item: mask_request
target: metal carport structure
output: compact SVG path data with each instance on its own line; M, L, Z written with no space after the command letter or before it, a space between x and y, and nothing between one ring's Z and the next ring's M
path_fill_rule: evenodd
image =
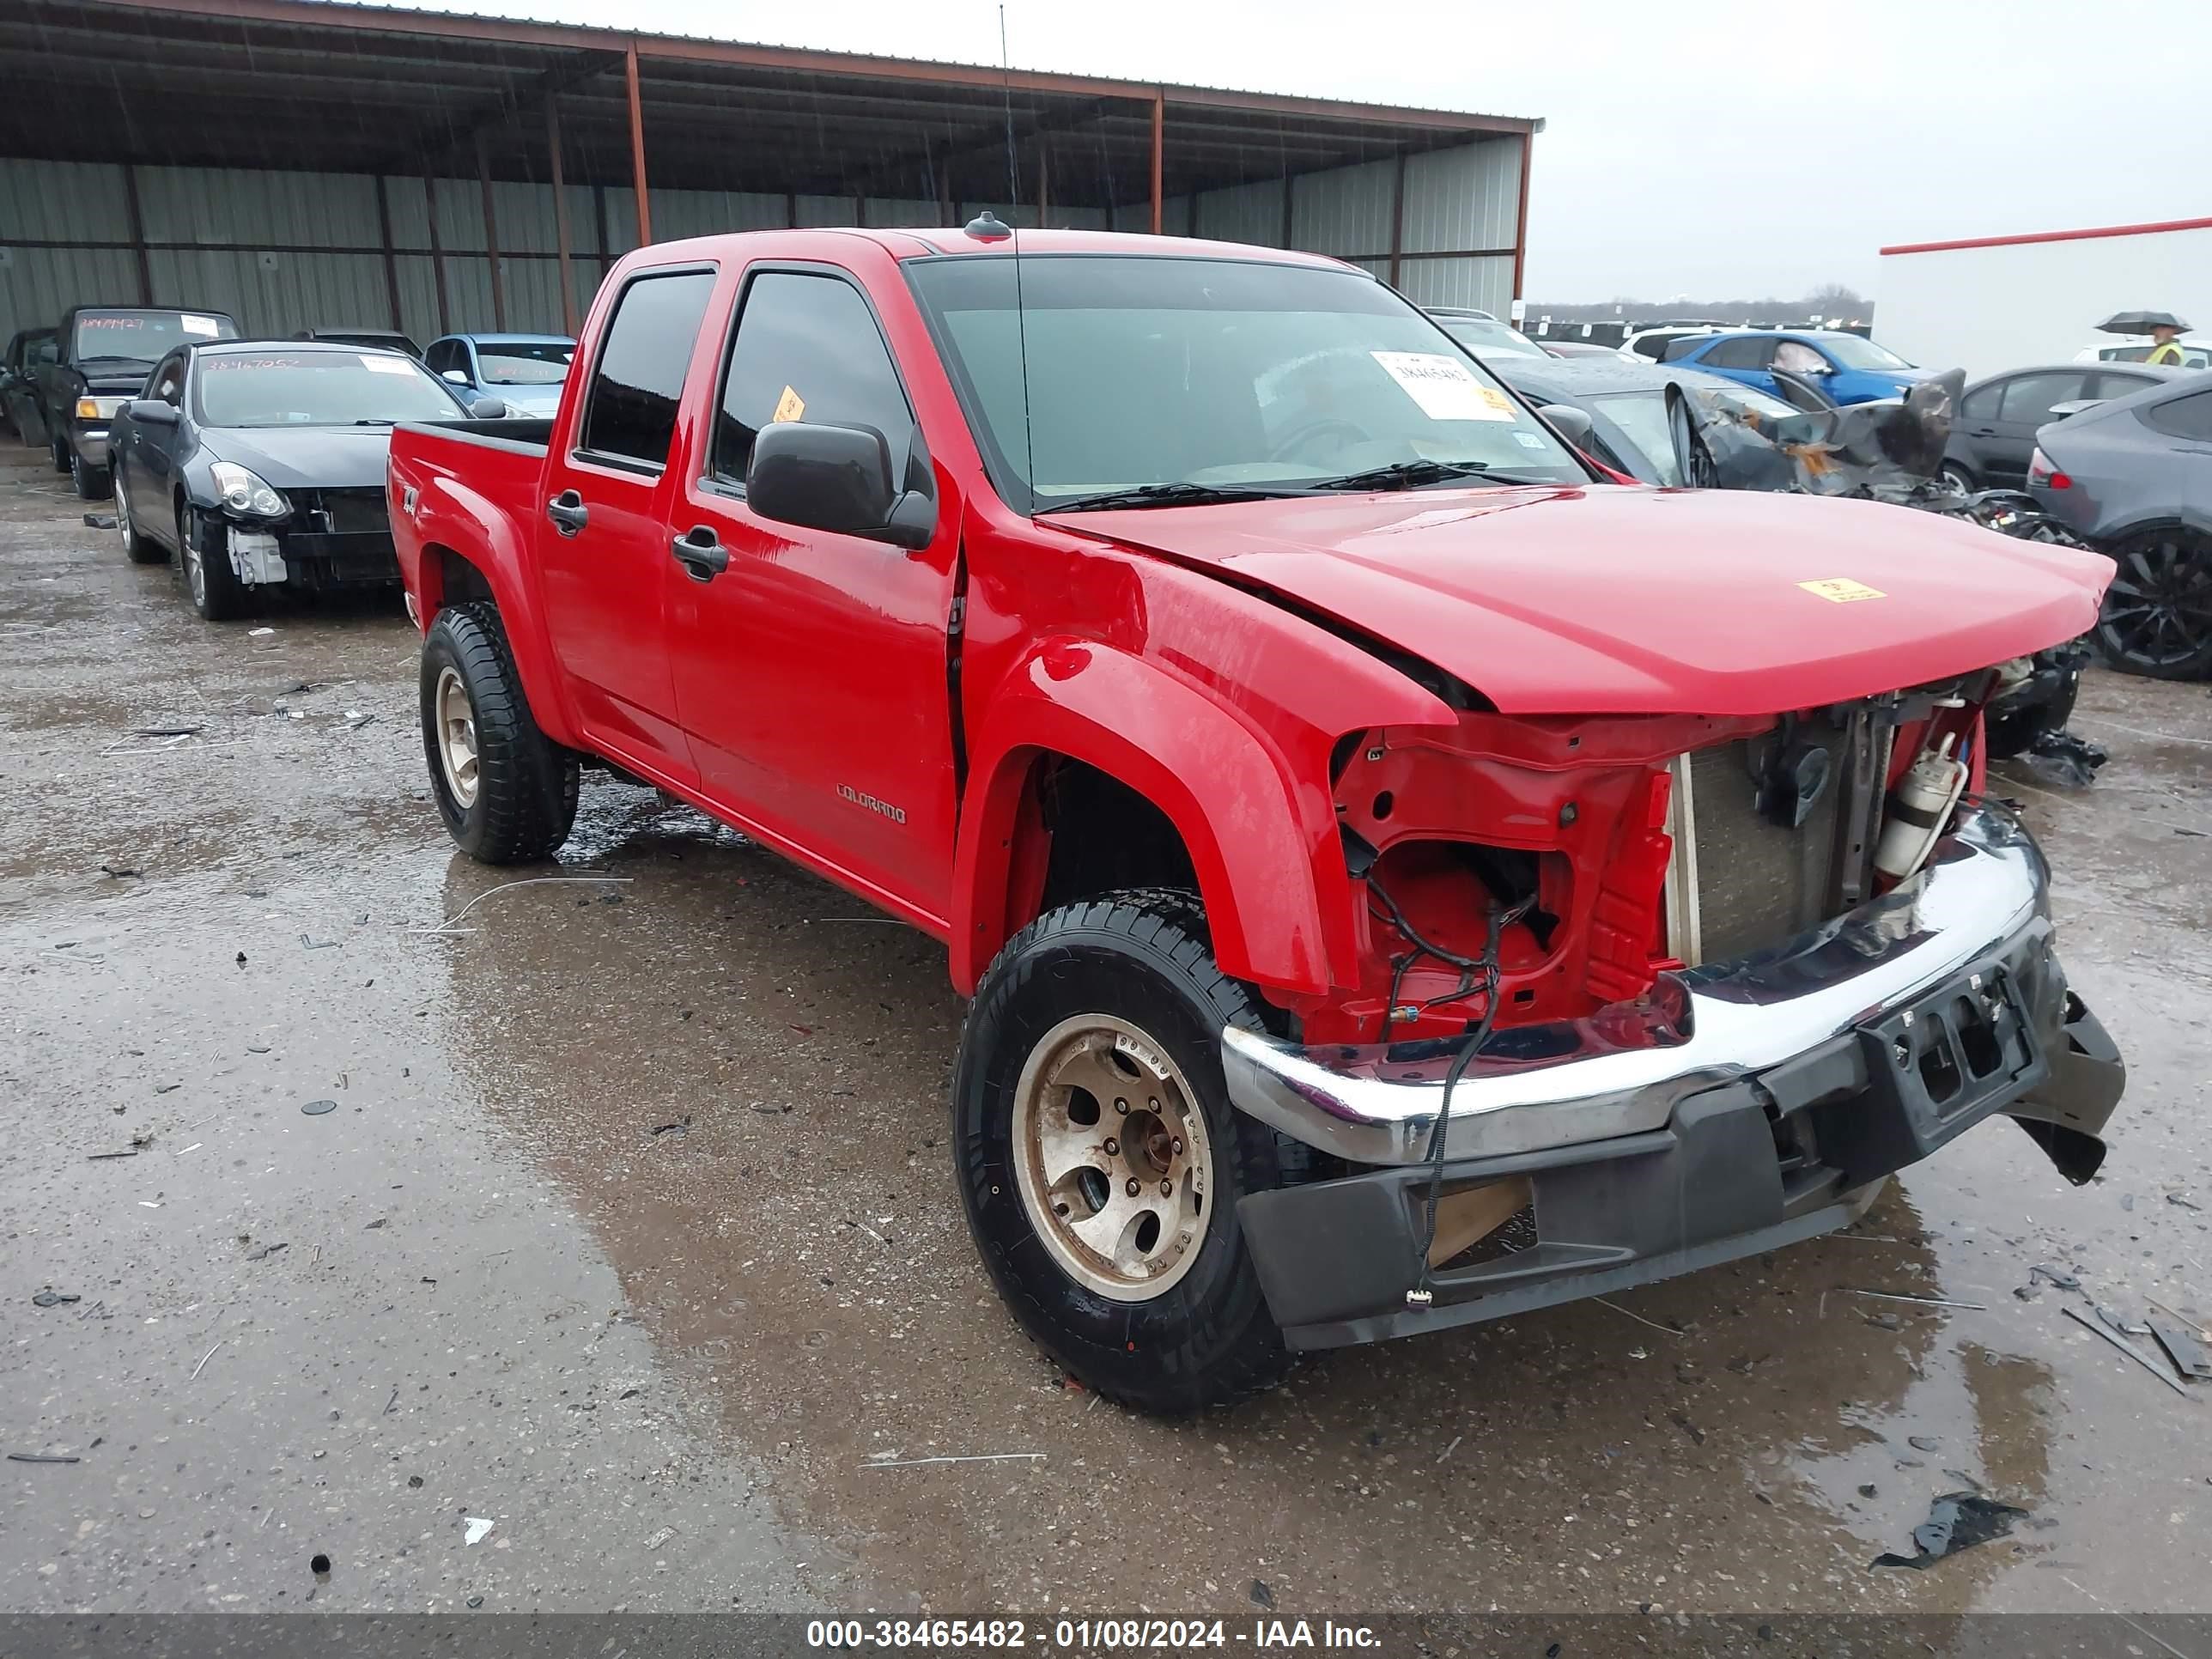
M515 20L293 0L12 0L0 25L0 333L49 322L70 303L179 303L231 308L255 332L320 325L404 326L421 337L456 328L572 328L608 262L641 242L714 230L823 223L943 224L989 205L1017 222L1200 234L1308 248L1361 262L1425 302L1504 307L1520 295L1533 119L775 47Z

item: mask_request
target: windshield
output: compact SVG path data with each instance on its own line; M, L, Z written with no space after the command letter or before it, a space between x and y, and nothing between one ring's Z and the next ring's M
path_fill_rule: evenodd
M1454 316L1443 316L1434 319L1442 327L1478 355L1512 355L1541 358L1549 356L1538 343L1509 325L1497 321Z
M1856 370L1893 370L1913 367L1905 359L1870 341L1851 335L1823 336L1821 343L1829 355L1845 368Z
M193 341L238 337L238 329L229 318L216 314L168 311L116 310L79 313L75 320L71 345L71 360L80 362L106 361L151 366L173 347Z
M1663 389L1593 395L1590 398L1594 412L1611 422L1649 462L1658 483L1679 486L1683 481L1674 444L1672 426Z
M1021 313L1016 313L1016 260L998 255L916 261L908 266L999 477L1017 507L1036 513L1085 496L1164 484L1285 489L1407 463L1440 463L1492 471L1513 480L1583 484L1589 475L1522 406L1422 314L1380 283L1357 273L1279 264L1181 258L1050 255L1020 259Z
M449 420L467 412L455 398L410 359L392 355L327 351L205 354L196 363L198 420L204 426L230 428L380 425L416 420Z
M496 343L478 343L477 353L483 383L494 386L537 386L561 385L565 380L576 349L572 342L534 343L504 342Z

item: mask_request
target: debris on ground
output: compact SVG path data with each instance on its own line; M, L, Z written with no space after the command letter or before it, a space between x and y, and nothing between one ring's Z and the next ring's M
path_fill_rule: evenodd
M45 1308L77 1303L82 1299L79 1294L57 1292L46 1289L31 1298L35 1307Z
M1865 1483L1858 1486L1856 1490L1860 1497L1871 1499L1877 1496L1878 1489L1875 1483Z
M1939 1449L1940 1442L1933 1437L1917 1435L1908 1436L1908 1444L1919 1451L1934 1452Z
M2166 1200L2168 1204L2191 1211L2201 1212L2203 1206L2184 1194L2177 1193L2168 1193L2166 1196Z
M337 947L338 941L332 939L318 939L303 932L300 936L302 948L309 951Z
M248 637L261 637L273 635L276 631L273 627L264 626L248 629Z
M1251 1583L1249 1592L1250 1600L1257 1605L1272 1609L1275 1605L1274 1596L1271 1589L1265 1581L1255 1578Z
M79 1455L11 1452L7 1455L7 1460L22 1463L76 1464L82 1461Z
M465 1516L465 1544L472 1546L477 1543L493 1529L495 1522L494 1519L469 1516Z
M2212 1353L2208 1353L2207 1346L2192 1333L2169 1321L2154 1318L2148 1322L2150 1332L2184 1376L2212 1380Z
M132 735L143 738L178 738L199 734L206 729L203 725L150 726L135 728Z
M659 1549L676 1535L676 1529L672 1527L664 1526L649 1535L644 1541L644 1548L649 1552Z
M304 1103L301 1109L303 1114L310 1115L319 1115L334 1112L337 1103L333 1100L324 1099Z
M1929 1520L1914 1528L1912 1536L1917 1553L1910 1557L1887 1552L1870 1563L1871 1568L1898 1567L1921 1570L1960 1552L2009 1534L2014 1521L2027 1517L2030 1511L1971 1492L1961 1492L1941 1495L1932 1502Z
M2118 1350L2171 1389L2188 1398L2188 1392L2185 1385L2170 1376L2118 1334L2097 1319L2069 1306L2061 1310L2063 1313Z
M280 1242L264 1246L261 1249L250 1253L245 1259L250 1262L260 1261L289 1248L289 1242Z
M1847 1290L1847 1293L1866 1297L1923 1305L1981 1311L1987 1311L1986 1304L1933 1297L1853 1288Z
M85 526L99 530L114 530L118 528L118 520L114 514L88 512L82 514L82 522Z
M692 1115L687 1114L681 1119L653 1127L649 1132L651 1136L656 1138L672 1133L680 1137L687 1133L692 1121Z
M87 1161L98 1161L131 1158L138 1156L137 1148L100 1152L87 1155Z
M2071 788L2085 787L2093 782L2097 770L2110 758L2106 748L2063 728L2037 732L2026 750L2014 757L2014 762L2040 782Z
M101 873L113 878L143 878L143 872L135 868L103 864L99 866Z
M2031 1268L2031 1281L2040 1278L2061 1291L2078 1291L2081 1287L2081 1281L2075 1274L2046 1265L2038 1265Z

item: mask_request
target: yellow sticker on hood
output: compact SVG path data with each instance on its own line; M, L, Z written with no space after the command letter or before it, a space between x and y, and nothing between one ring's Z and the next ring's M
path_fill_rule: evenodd
M1844 603L1887 598L1883 592L1850 579L1839 577L1802 581L1797 584L1803 590L1831 602Z

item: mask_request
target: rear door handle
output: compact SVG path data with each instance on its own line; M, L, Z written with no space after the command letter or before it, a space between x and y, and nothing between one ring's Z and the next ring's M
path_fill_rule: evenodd
M572 538L587 526L589 515L587 507L576 490L569 489L560 493L548 502L545 514L563 538Z
M1997 435L1996 428L1992 427L1979 427L1970 429L1970 435L1980 437L1990 437Z
M708 582L728 568L729 554L710 526L697 526L689 532L672 538L672 552L694 580Z

